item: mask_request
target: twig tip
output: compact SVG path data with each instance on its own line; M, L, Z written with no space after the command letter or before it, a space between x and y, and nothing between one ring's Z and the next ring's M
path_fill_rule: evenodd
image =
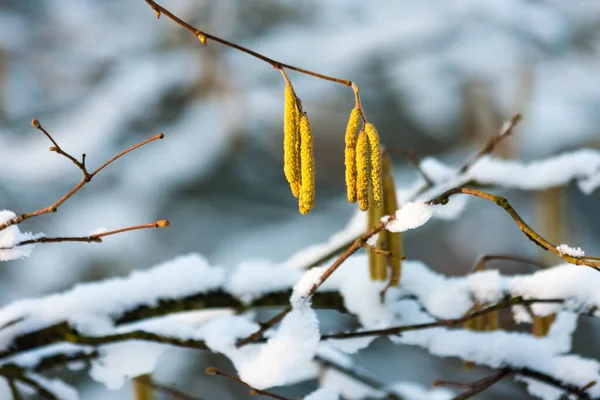
M171 223L167 220L165 220L163 219L156 222L156 226L159 228L165 228L169 226L170 224Z
M32 119L31 123L34 128L39 129L40 129L41 125L39 121L40 120L33 118L35 119Z

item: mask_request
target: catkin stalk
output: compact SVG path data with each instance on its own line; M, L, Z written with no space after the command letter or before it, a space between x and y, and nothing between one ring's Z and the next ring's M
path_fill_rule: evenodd
M400 282L401 274L403 250L402 236L402 232L392 232L384 230L387 237L387 247L391 254L389 259L391 270L390 286L398 286ZM396 213L398 206L396 195L396 190L392 174L392 164L390 156L385 153L382 157L382 175L384 202L384 215L392 215Z
M355 203L357 200L357 170L356 161L357 133L360 123L360 110L356 106L351 112L346 129L345 140L345 177L347 189L347 198L350 203Z
M370 159L369 142L367 134L363 129L358 135L356 151L357 186L357 198L360 210L365 212L369 207L369 196L370 174Z
M313 142L311 126L306 113L305 112L300 115L300 151L301 173L301 183L299 201L299 209L302 214L307 214L315 206L315 176L314 165Z
M295 197L299 197L299 187L301 178L300 165L300 156L299 152L300 144L300 136L298 122L298 110L295 93L292 86L288 83L285 89L284 129L284 172L287 180Z
M382 166L379 134L373 124L367 123L365 126L365 132L367 133L370 150L370 158L371 168L370 172L371 176L371 182L373 193L373 205L378 208L383 207L383 202L382 173Z

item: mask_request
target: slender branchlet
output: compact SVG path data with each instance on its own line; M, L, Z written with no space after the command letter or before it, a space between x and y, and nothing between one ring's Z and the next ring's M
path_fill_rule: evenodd
M383 193L381 173L381 152L379 135L375 127L370 123L365 124L365 131L368 138L370 150L370 161L371 167L370 171L371 177L371 183L373 195L373 206L377 208L383 207Z
M346 129L345 140L345 177L347 189L347 198L350 203L355 203L357 200L357 181L356 174L357 176L356 157L357 133L359 128L361 115L359 107L355 107L351 112Z
M303 112L300 117L300 151L301 173L301 182L299 202L299 209L302 214L307 214L315 206L315 170L314 165L313 142L311 126L308 118L306 112Z
M360 210L365 212L369 207L369 196L370 174L370 160L369 143L367 134L365 130L362 130L358 135L356 151L357 186L357 198Z

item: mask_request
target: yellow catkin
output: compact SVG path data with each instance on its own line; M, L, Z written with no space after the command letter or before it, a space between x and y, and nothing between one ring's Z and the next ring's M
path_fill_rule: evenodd
M357 133L360 123L360 111L356 106L351 112L346 129L345 142L345 175L347 190L347 198L350 203L355 203L357 200L357 190L356 173L357 175L356 160Z
M487 325L486 329L490 331L494 331L499 329L500 327L499 319L500 317L499 312L498 310L487 313L486 318L487 316Z
M396 195L396 190L392 174L392 164L390 156L385 153L382 157L382 175L384 202L383 215L392 215L396 213L398 206ZM403 242L402 233L398 232L391 232L384 230L387 237L387 247L392 255L389 259L391 269L390 286L398 286L400 282L401 274L403 250Z
M484 331L486 322L483 315L478 317L472 318L464 323L464 328L469 330L476 331ZM472 308L467 312L467 316L468 315L481 310L482 306L476 302ZM475 363L471 361L467 361L464 363L465 369L470 370L475 366Z
M301 175L301 183L299 201L299 209L302 214L308 213L315 206L315 175L314 166L313 141L311 127L306 113L302 113L300 120L300 147Z
M532 329L532 334L537 337L545 337L548 333L552 324L556 318L556 314L552 314L545 316L539 316L535 315L533 318Z
M383 193L381 173L382 166L381 165L381 153L379 135L374 125L367 123L365 126L365 132L367 133L370 150L371 172L371 182L373 193L373 206L379 208L383 207Z
M387 259L386 255L375 252L369 249L368 254L370 276L372 280L385 281L387 277ZM367 224L367 231L370 230L378 224L383 216L383 208L369 207L367 214L368 219ZM374 247L378 250L387 250L387 238L384 230L378 234L378 239ZM372 194L369 187L369 195L372 200Z
M299 196L300 174L300 159L299 148L300 136L298 122L298 110L295 93L291 85L287 84L285 90L284 128L284 172L287 180L295 197Z
M360 210L364 211L369 208L369 196L370 174L370 158L369 143L367 134L363 129L358 135L356 151L357 186L357 198Z

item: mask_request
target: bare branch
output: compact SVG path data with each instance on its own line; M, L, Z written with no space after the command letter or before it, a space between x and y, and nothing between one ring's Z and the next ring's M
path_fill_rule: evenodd
M220 371L213 367L208 367L205 371L208 375L221 376L227 378L240 384L250 389L250 395L257 395L255 394L266 396L274 399L283 400L289 400L289 399L271 392L266 391L253 388L253 387L239 378L229 374Z
M576 257L559 252L555 245L551 243L527 225L515 210L504 197L499 196L467 187L457 187L449 190L437 197L427 202L427 204L434 205L443 205L447 204L451 196L462 193L481 198L495 203L502 208L509 214L526 237L542 248L552 252L565 261L572 264L588 266L600 271L600 260L595 260L593 257L588 259L585 257Z
M57 152L58 152L73 161L82 171L84 175L80 182L76 185L58 200L49 206L32 212L23 214L11 219L4 223L0 224L0 231L5 229L10 226L19 224L24 220L41 215L57 211L60 206L90 181L97 173L117 159L135 149L158 139L161 139L165 136L161 133L156 135L136 145L131 147L115 156L106 162L100 167L90 174L87 171L85 164L85 157L83 157L81 163L71 156L64 152L41 126L38 120L33 120L32 124L37 128L43 131L55 145L50 149Z
M35 239L30 239L17 243L16 246L22 246L31 244L44 243L71 242L87 242L89 243L94 242L101 243L103 237L109 236L125 232L144 229L157 228L164 228L170 225L168 220L159 220L159 221L152 223L141 225L137 225L91 235L78 237L42 237ZM11 248L0 248L0 250L6 250Z
M496 135L491 138L481 150L470 159L460 168L459 172L462 174L466 173L476 162L484 156L494 151L494 150L502 140L509 136L513 131L513 129L518 123L522 118L520 114L515 114L509 120L505 122Z

